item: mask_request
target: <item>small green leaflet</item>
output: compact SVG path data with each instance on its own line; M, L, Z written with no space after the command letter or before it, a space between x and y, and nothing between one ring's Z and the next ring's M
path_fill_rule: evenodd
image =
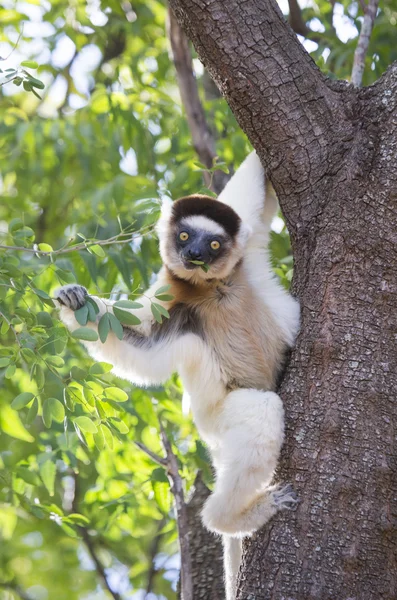
M116 317L116 316L110 313L108 315L110 326L112 330L118 338L118 339L122 340L123 338L123 328L120 322Z
M105 343L110 330L110 326L109 315L110 314L106 313L100 318L98 325L98 329L99 337L102 343Z
M92 254L94 254L99 257L104 258L106 255L103 249L100 245L96 244L95 245L87 246L87 250Z
M113 365L109 363L103 362L98 362L100 363L96 363L90 367L89 371L91 375L99 375L107 373L111 371L113 367Z
M89 313L89 307L93 310L91 306L86 304L74 312L74 315L77 321L81 326L85 326L87 324Z
M50 459L41 465L39 469L41 478L50 496L54 496L54 489L56 470L56 466L54 462Z
M128 400L128 394L124 391L119 388L115 387L109 387L104 390L104 391L106 398L108 398L116 402L124 402Z
M55 398L48 398L44 401L43 408L43 422L47 428L51 427L52 421L62 422L65 416L65 411L63 406L61 402Z
M189 262L193 264L198 265L201 267L204 272L208 272L210 267L209 266L208 264L202 261L194 260L190 260Z
M82 431L92 433L97 433L97 427L95 424L89 417L85 416L81 416L74 418L73 421Z
M162 316L169 318L170 316L168 311L161 305L157 303L152 302L151 305L151 310L153 315L155 319L158 323L162 323Z
M26 60L21 62L21 66L24 67L35 69L39 68L38 67L38 63L35 61L30 60Z
M73 337L80 340L89 341L97 341L98 339L98 334L93 330L89 328L85 327L81 327L72 332L72 337Z
M144 307L141 303L133 301L127 300L120 300L116 302L115 302L113 306L114 307L116 307L126 309L136 309Z
M11 404L11 408L15 410L19 410L25 407L34 398L34 394L29 392L24 392L15 397Z
M142 322L141 321L137 316L129 312L120 309L115 306L113 306L113 312L116 318L122 323L128 325L138 325Z

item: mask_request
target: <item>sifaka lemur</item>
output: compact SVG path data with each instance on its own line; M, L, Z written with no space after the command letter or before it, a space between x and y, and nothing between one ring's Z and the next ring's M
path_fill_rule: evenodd
M273 391L288 347L293 344L299 325L299 304L277 282L272 272L267 249L271 221L277 208L277 201L271 194L266 197L265 173L254 151L238 169L217 200L203 195L188 196L163 207L157 228L163 265L155 285L140 301L144 307L133 311L142 320L138 326L123 326L124 335L121 341L111 332L105 342L83 342L94 359L114 364L113 373L140 385L161 384L174 372L178 372L189 397L194 420L201 436L209 448L216 475L214 490L204 505L202 516L205 527L223 535L227 600L234 600L237 575L241 557L241 539L251 534L263 525L280 509L292 507L297 500L291 488L271 485L284 437L284 413L281 398ZM81 286L71 284L56 292L62 319L71 331L79 327L73 312L86 302L87 291ZM148 299L158 287L168 284L173 300L162 302L171 316L160 324L154 320ZM112 302L93 297L100 310L98 317L111 309Z

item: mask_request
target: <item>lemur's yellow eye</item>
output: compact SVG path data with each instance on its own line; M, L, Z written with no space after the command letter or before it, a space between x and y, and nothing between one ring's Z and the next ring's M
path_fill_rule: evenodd
M179 237L181 241L185 241L189 238L189 234L186 232L181 232L179 235Z
M213 240L210 245L213 250L218 250L220 247L220 243L218 241L214 240Z

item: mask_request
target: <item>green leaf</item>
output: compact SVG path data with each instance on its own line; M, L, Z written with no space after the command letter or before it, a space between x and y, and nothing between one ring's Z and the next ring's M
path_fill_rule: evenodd
M174 300L174 296L165 294L160 294L155 296L158 300L163 301L170 301Z
M24 480L27 483L31 485L37 486L41 484L41 482L37 474L33 472L29 469L27 467L19 466L16 468L16 472L17 476Z
M48 399L46 399L43 404L42 415L43 422L46 427L50 429L52 422L52 417L51 404Z
M59 356L47 356L46 359L45 359L48 364L55 367L60 368L64 366L64 360Z
M152 471L151 478L150 476L151 481L156 481L161 482L168 483L168 479L164 468L158 467Z
M88 303L91 305L95 312L95 314L99 314L100 310L97 304L94 299L90 296L87 296L86 299L86 303Z
M161 511L166 515L170 510L172 503L170 492L170 487L168 481L166 484L165 482L153 481L152 486L154 494L155 499Z
M26 424L29 425L33 423L36 418L38 413L39 403L37 398L34 398L33 402L28 411L26 418Z
M16 218L11 220L8 226L8 229L9 233L12 233L21 229L25 226L24 225L23 221L19 218Z
M81 327L72 332L72 337L76 339L87 341L91 341L93 342L98 340L98 336L97 332L89 328L85 327Z
M11 407L15 410L19 410L21 409L31 402L31 401L34 397L34 394L30 392L24 392L15 397L11 404Z
M104 392L105 396L110 399L116 402L124 402L128 400L128 394L124 391L119 388L115 387L109 387L104 390Z
M101 423L100 428L100 429L103 434L106 446L110 449L112 450L114 446L114 442L113 435L107 426Z
M141 303L133 301L127 300L119 300L114 303L113 308L116 307L120 308L137 309L144 307Z
M74 315L76 319L81 326L85 326L87 324L89 313L89 308L87 304L85 304L74 312ZM90 308L93 310L91 306L90 304Z
M5 372L5 378L10 379L12 379L15 374L16 370L16 365L14 364L12 364L8 366Z
M38 68L38 63L35 61L30 60L26 60L22 62L21 61L21 66L29 68L36 69Z
M119 321L124 324L129 325L138 325L142 322L141 321L137 316L129 312L120 309L115 306L113 306L113 310L114 314Z
M161 313L158 308L159 305L155 303L152 302L151 305L151 311L156 321L161 324L162 322L162 317Z
M109 419L110 424L114 426L119 432L124 434L127 433L128 433L129 429L127 425L122 421L119 419L113 417Z
M159 313L167 318L171 317L170 316L168 311L161 305L156 303L152 303L152 305L154 304Z
M157 297L162 294L169 291L171 287L171 285L169 284L162 286L156 290L155 295L155 297Z
M55 398L51 398L46 399L44 405L47 404L47 411L51 412L52 419L58 422L62 422L65 416L65 412L63 404L59 400ZM44 406L43 411L44 413Z
M106 255L102 247L101 246L96 244L97 245L87 246L87 250L91 253L96 255L97 256L102 258L106 257Z
M81 430L90 433L97 433L97 427L95 424L89 417L85 416L81 416L74 418L73 421Z
M46 243L42 243L38 244L38 249L44 252L53 252L53 250L52 246Z
M98 329L99 337L102 343L105 343L110 330L110 326L109 315L110 314L106 313L100 318L98 325Z
M54 496L54 488L56 472L56 464L49 459L40 466L39 469L41 478L50 496Z
M120 340L124 339L123 338L123 328L120 322L113 314L110 313L108 314L110 326L112 330L118 338Z
M103 362L98 362L100 363L96 363L90 367L89 371L91 375L99 375L107 373L111 371L113 367L113 365L109 363Z
M0 358L0 368L2 368L6 367L10 364L11 360L11 359L7 357L2 357L4 358Z
M28 78L28 83L33 87L35 87L39 89L44 89L45 86L43 82L29 74L30 73L24 72L27 74Z

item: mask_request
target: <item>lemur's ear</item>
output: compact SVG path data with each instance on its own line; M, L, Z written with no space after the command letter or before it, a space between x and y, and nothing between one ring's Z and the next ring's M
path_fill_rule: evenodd
M238 214L245 224L254 227L259 218L260 220L263 211L265 198L265 173L260 161L255 151L253 151L240 166L219 196L218 200L232 207Z

